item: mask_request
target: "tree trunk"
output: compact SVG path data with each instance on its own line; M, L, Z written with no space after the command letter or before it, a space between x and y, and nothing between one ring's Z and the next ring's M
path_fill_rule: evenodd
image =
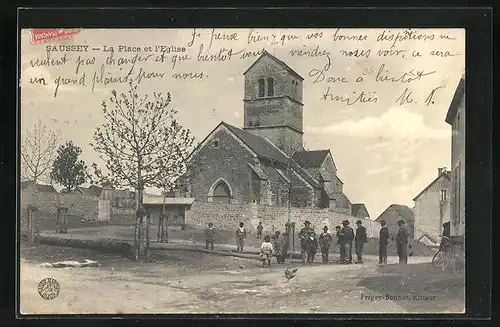
M28 241L30 244L34 242L34 210L28 208L27 213L27 227L28 237Z
M150 257L150 215L148 212L146 216L145 229L145 238L144 257L144 261L148 262Z
M139 246L139 242L138 244L139 238L139 210L140 209L136 208L135 218L134 227L134 260L138 260L139 258L139 251L138 253Z
M161 213L158 217L158 224L157 239L157 243L160 243L162 232L161 228L162 224L162 215Z
M136 216L134 234L134 259L138 261L141 257L141 250L143 230L143 217L144 213L143 202L143 188L141 175L140 170L138 174L138 179L136 191Z
M165 192L164 192L162 208L161 221L161 242L163 243L167 243L167 229L168 227L166 223L167 219L166 210L166 196Z
M165 228L164 231L164 235L165 243L168 243L168 215L166 215L164 220L164 224Z

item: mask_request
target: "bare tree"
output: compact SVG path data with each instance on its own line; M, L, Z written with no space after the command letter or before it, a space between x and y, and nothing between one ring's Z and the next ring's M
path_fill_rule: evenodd
M189 130L181 127L175 118L177 112L169 106L171 99L170 93L154 93L151 97L138 95L137 85L130 84L130 89L127 94L123 93L119 95L113 89L110 101L114 108L109 109L104 100L102 104L102 112L106 121L103 125L97 128L94 134L94 141L91 145L105 163L106 174L94 163L94 173L101 181L105 181L115 186L132 186L136 192L136 217L134 243L135 259L139 259L140 237L143 219L146 215L143 205L143 194L145 187L160 186L165 189L176 175L183 164L184 152L186 148L190 147L193 141ZM149 239L146 239L146 247L143 255L147 256ZM147 232L150 226L146 226Z
M164 163L163 167L160 171L160 175L155 182L153 180L153 185L163 191L163 201L162 212L159 223L160 229L160 242L168 242L168 221L166 211L166 201L167 193L173 190L176 186L176 182L178 178L186 173L187 168L185 158L189 155L194 139L191 135L189 130L183 128L178 124L176 123L171 125L169 129L170 147L169 154Z
M21 138L21 179L25 181L30 181L36 184L39 182L43 182L48 183L50 180L50 173L52 169L52 166L57 154L56 150L60 139L60 132L51 130L40 120L30 129L26 129Z

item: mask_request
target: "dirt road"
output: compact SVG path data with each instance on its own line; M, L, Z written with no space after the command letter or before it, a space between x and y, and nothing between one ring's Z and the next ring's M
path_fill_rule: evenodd
M411 285L416 276L409 271L399 273L379 271L376 262L370 261L362 265L312 265L294 264L299 269L296 278L285 284L284 269L282 265L263 268L254 260L230 257L220 257L199 253L171 251L170 257L158 258L156 263L142 264L118 257L87 253L70 257L74 260L84 257L102 262L102 266L98 268L70 268L58 269L37 267L38 263L47 259L55 260L68 259L68 253L59 256L58 249L46 257L28 253L21 263L21 312L46 314L59 313L71 313L75 314L96 313L118 314L127 313L401 313L438 312L461 312L464 306L461 292L444 293L440 290L425 289L422 281L416 281L419 285ZM52 300L45 300L40 297L37 290L38 281L46 277L52 277L59 281L61 288L59 296ZM418 294L429 298L414 299ZM402 296L411 296L407 299L401 299Z

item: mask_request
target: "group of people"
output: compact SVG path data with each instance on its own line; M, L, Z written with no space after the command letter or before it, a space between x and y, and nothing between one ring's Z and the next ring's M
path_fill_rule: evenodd
M338 261L339 263L348 264L353 263L352 254L352 243L354 242L357 259L356 263L362 263L363 261L362 253L364 244L368 242L366 231L366 228L362 224L361 220L356 221L357 227L356 232L351 228L349 220L344 220L342 223L343 227L339 226L336 226L336 239L335 244L333 237L328 230L328 226L323 226L323 231L317 240L314 230L311 226L310 222L306 220L304 223L305 227L300 230L299 235L301 242L301 247L302 261L305 262L307 256L314 256L315 251L314 247L316 242L318 243L322 256L322 263L329 263L329 255L331 247L334 244L338 246L340 257Z
M328 226L323 226L323 231L318 238L310 222L306 220L303 227L298 234L300 241L301 254L302 262L312 262L319 246L322 256L322 263L328 263L330 250L334 244L338 246L339 256L338 263L347 264L353 264L352 250L354 246L357 261L353 262L358 264L363 263L363 249L368 240L366 229L362 224L361 220L356 221L356 230L349 226L350 222L347 220L342 221L342 226L335 226L335 234L336 238L335 243L333 236L329 233ZM273 236L266 235L261 246L261 260L265 264L271 265L271 259L274 255L279 263L284 263L287 254L289 250L288 237L288 232L284 232L276 231ZM399 228L395 239L400 263L406 264L408 261L408 256L411 246L409 243L409 235L404 220L399 220L398 223ZM380 220L381 228L379 234L379 264L387 264L387 247L389 243L390 233L385 221ZM236 240L238 253L243 253L244 241L247 236L247 232L242 221L236 231ZM212 223L209 223L206 232L206 248L214 250L215 236L215 231ZM258 223L256 236L258 240L262 238L263 227L262 222Z
M274 255L278 264L281 264L285 263L286 256L288 252L288 235L287 231L282 233L279 231L275 231L275 234L272 236L267 235L264 237L264 241L261 246L261 259L264 265L266 262L270 267L271 263L271 259ZM263 225L260 221L257 230L257 237L259 240L262 236Z

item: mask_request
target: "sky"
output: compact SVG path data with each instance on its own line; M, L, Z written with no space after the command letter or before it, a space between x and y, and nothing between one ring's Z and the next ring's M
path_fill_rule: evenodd
M435 178L439 167L450 167L451 145L451 128L444 120L453 95L465 68L465 31L460 29L219 29L84 29L72 37L40 43L31 43L31 30L22 30L20 70L21 102L21 136L39 120L62 134L62 141L71 140L82 148L87 165L102 163L90 145L94 130L104 122L100 103L109 100L113 88L119 92L127 91L127 84L113 83L106 85L98 80L103 64L105 77L122 77L131 71L130 77L139 82L139 93L170 92L172 99L171 106L178 110L178 121L193 133L199 143L222 121L240 127L243 123L244 71L258 58L259 50L264 49L282 60L304 78L303 87L304 142L307 150L330 149L346 194L352 203L365 203L372 218L377 218L391 203L413 206L413 198ZM174 73L203 73L203 78L181 80L173 78ZM77 46L87 46L87 52L67 52ZM163 53L155 46L175 47ZM364 101L354 101L364 91ZM42 77L45 83L38 83Z

